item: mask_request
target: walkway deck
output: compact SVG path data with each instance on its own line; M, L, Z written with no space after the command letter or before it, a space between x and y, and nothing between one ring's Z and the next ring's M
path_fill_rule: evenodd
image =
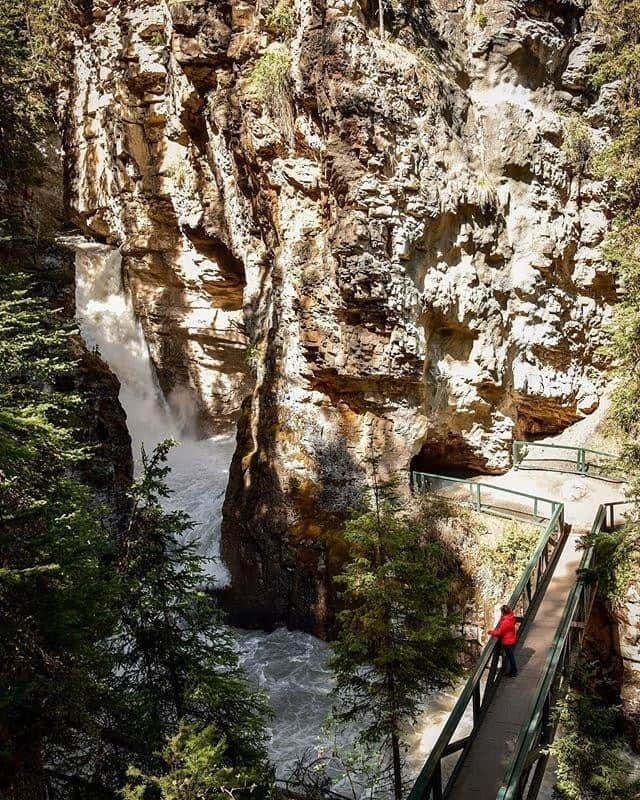
M501 681L491 701L482 725L473 740L464 761L464 767L457 776L447 796L447 800L491 800L495 798L522 726L525 722L544 664L567 602L568 596L576 580L576 571L582 555L578 545L581 532L576 531L568 537L541 603L518 645L516 655L520 672L515 679Z

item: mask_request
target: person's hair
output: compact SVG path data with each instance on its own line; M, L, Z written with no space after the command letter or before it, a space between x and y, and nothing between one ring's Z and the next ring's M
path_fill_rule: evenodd
M501 611L503 614L512 613L512 609L507 605L502 605L501 607Z

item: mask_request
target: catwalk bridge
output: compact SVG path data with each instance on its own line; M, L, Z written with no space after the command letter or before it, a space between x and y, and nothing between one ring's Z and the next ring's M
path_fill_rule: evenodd
M413 471L411 478L414 491L429 490L453 500L469 504L477 511L535 523L542 527L538 544L508 603L522 619L516 653L520 670L517 679L503 680L498 642L493 638L487 643L477 663L409 795L409 800L534 800L538 795L547 763L546 747L554 740L556 722L555 707L566 691L581 645L597 587L587 576L596 564L593 546L583 546L589 528L572 529L565 518L565 503L496 485ZM518 469L540 469L592 476L602 480L622 482L615 472L615 456L587 449L523 442L514 442L514 467ZM621 522L624 500L598 505L591 528L591 534L612 530Z

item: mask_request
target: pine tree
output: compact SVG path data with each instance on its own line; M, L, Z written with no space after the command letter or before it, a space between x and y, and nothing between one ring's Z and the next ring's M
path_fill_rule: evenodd
M36 183L41 179L41 172L46 164L41 145L54 130L55 89L64 70L70 49L64 47L76 10L73 0L0 0L0 174L11 187Z
M136 769L130 770L129 777L130 781L123 794L125 800L144 800L151 795L166 800L222 800L250 798L263 798L270 795L270 786L264 784L264 775L250 767L230 767L226 755L226 740L219 736L214 726L200 727L182 722L176 735L171 738L161 754L164 770L156 775L150 775Z
M204 570L205 560L198 553L192 535L193 523L183 511L164 511L161 501L170 494L165 481L169 471L166 461L172 442L161 443L150 457L143 451L143 473L131 490L133 508L128 528L120 547L118 566L122 587L122 615L114 642L120 655L117 667L122 701L119 728L126 718L127 738L138 740L138 747L131 750L135 765L161 775L168 764L153 756L165 747L210 745L212 737L217 737L215 757L224 768L249 772L264 793L270 788L272 777L266 754L266 736L264 721L267 712L262 696L248 687L240 666L231 631L223 625L211 595L206 591L207 577ZM183 732L173 739L179 729Z
M431 691L450 685L459 672L458 661L460 641L455 634L455 617L446 613L450 592L449 562L445 548L438 540L428 536L420 522L400 512L395 502L393 485L380 483L376 457L371 457L370 464L372 477L369 510L353 517L345 526L344 537L349 550L348 562L338 580L342 588L341 599L346 608L339 614L340 634L334 645L331 665L336 677L335 693L338 703L334 716L341 722L357 722L361 727L359 738L363 743L386 746L390 750L396 800L402 797L402 740L408 724L415 721L425 695Z
M73 422L81 407L81 399L57 388L73 369L68 346L69 331L33 293L33 287L23 275L0 277L0 436L0 628L0 784L9 798L36 798L44 796L47 760L55 748L62 747L90 729L110 664L104 642L113 622L112 606L114 587L104 563L108 555L107 537L94 510L89 490L73 477L75 468L88 455L78 446Z

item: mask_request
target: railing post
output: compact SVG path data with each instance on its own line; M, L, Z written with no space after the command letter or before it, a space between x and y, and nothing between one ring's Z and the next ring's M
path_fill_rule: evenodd
M432 794L433 800L443 800L442 772L441 765L441 761L438 761L437 765L435 769L432 784ZM424 800L428 800L428 797Z
M534 501L533 515L535 519L536 518L538 517L538 498L536 497L535 496Z
M476 509L479 513L481 510L481 484L476 484L477 490Z
M587 471L586 453L584 449L580 448L577 455L577 473L585 474Z
M548 694L544 702L543 709L541 727L541 744L548 744L549 742L550 705L550 698Z
M512 464L514 469L517 470L519 466L519 444L517 441L513 441L512 446Z

